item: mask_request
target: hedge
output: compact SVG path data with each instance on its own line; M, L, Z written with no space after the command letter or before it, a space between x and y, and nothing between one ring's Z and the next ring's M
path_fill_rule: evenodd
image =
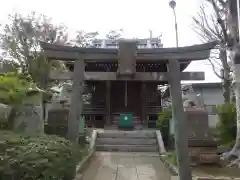
M160 130L163 137L164 144L165 146L168 145L170 139L168 138L170 138L169 134L170 136L170 120L172 117L172 111L171 107L169 107L164 109L159 113L158 114L158 118L156 124L157 129L159 129Z
M75 177L76 165L80 160L85 152L63 138L55 136L28 136L5 131L1 131L0 134L0 180L66 180L71 180Z
M235 103L231 104L226 104L218 105L217 108L217 113L219 120L217 124L217 131L222 145L226 145L230 147L231 147L234 145L236 137L237 122L237 118L236 107Z

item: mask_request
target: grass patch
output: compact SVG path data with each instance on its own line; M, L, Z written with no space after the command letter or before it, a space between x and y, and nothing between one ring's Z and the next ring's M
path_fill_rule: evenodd
M177 165L177 157L175 152L174 151L171 151L167 152L166 156L166 160L170 163L174 165Z

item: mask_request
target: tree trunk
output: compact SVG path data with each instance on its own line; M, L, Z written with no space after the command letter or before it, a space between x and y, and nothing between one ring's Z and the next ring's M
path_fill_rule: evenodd
M227 61L227 52L224 44L220 49L220 52L219 57L222 63L223 67L223 75L222 73L223 78L223 82L222 86L223 92L224 102L226 103L230 103L231 101L231 88L230 73L230 69L229 65Z
M240 82L236 83L236 88L235 92L236 96L236 105L237 119L237 123L236 121L237 125L236 140L233 150L234 153L235 151L235 155L239 157L240 157Z
M234 75L235 93L236 107L236 111L237 115L236 122L237 126L236 133L236 141L234 146L230 154L229 153L229 157L231 156L235 156L239 158L240 156L240 73L239 75L240 71L240 46L236 46L238 47L234 48L233 60L234 61L233 65Z
M238 43L238 25L237 6L237 0L230 0L232 1L228 1L229 10L228 19L228 25L230 34L230 38L228 44L230 46L231 50L231 59L233 62L234 78L233 80L235 84L235 90L236 106L237 118L236 122L237 126L236 132L236 140L235 144L233 148L230 152L222 154L224 159L229 159L234 156L238 158L240 157L240 47ZM235 165L232 162L231 165Z
M224 103L230 103L231 101L231 91L230 84L228 80L225 79L224 78L222 87L223 91Z

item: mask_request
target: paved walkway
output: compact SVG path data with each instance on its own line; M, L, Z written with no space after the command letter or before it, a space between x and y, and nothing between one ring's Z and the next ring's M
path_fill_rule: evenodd
M171 176L170 172L165 167L163 163L161 162L157 153L124 153L102 152L96 152L96 153L91 162L88 168L83 175L82 180L170 180Z

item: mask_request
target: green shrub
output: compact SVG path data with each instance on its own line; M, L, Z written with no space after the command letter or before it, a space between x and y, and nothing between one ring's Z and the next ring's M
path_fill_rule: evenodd
M27 94L27 90L28 90L31 84L30 80L25 78L23 75L15 73L7 73L2 76L0 76L0 101L1 103L10 105L15 104L20 104Z
M170 131L169 133L170 127L169 121L172 117L172 109L169 107L164 109L158 114L158 118L156 124L157 130L158 128L161 132L163 139L165 145L168 144L169 137Z
M62 138L55 136L38 136L32 137L18 134L10 132L1 132L0 135L0 179L9 180L19 180L17 179L26 180L72 180L75 175L76 165L78 161L82 158L83 154L79 149L68 141Z
M233 141L234 143L236 136L236 108L235 104L222 104L217 107L217 114L219 118L219 120L217 126L217 132L220 139L221 144L232 144Z
M0 129L13 129L14 120L16 116L18 105L20 105L27 95L27 92L33 83L32 82L28 77L18 73L14 73L10 72L0 76L0 103L2 103L8 105L11 110L8 114L8 118L6 116L7 122L0 121Z
M177 165L177 156L175 151L169 151L171 152L167 152L166 157L169 162L170 163L176 165Z

